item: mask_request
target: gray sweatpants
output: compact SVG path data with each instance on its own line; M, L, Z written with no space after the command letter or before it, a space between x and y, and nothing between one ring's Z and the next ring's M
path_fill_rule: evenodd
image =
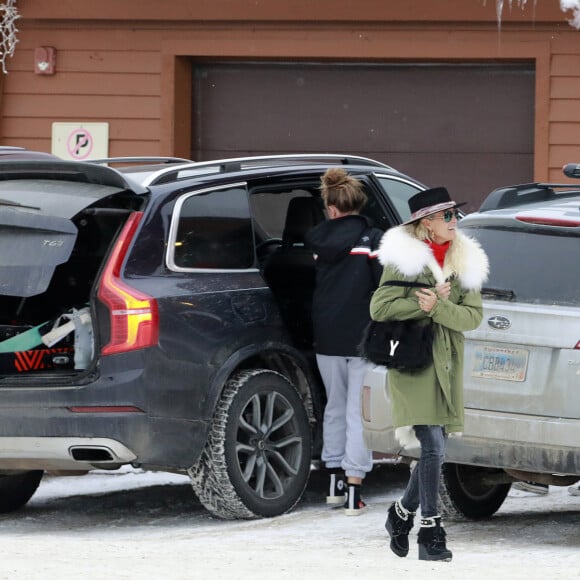
M364 445L361 412L361 397L364 375L370 365L358 357L349 357L331 356L316 354L317 362L325 387L327 399L323 423L323 443L322 458L327 468L343 468L346 476L362 478L372 469L372 454Z

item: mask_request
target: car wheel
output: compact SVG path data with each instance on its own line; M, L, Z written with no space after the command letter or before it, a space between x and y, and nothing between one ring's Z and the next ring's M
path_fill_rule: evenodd
M37 470L7 475L0 474L0 513L8 513L18 510L26 504L37 490L44 472L41 470Z
M290 382L281 374L265 369L242 371L227 382L214 417L208 441L197 465L189 471L194 489L201 503L212 513L226 519L247 519L280 515L292 509L301 497L308 481L311 459L311 429L302 399Z
M442 470L439 496L441 513L455 519L479 519L489 517L495 513L503 503L510 489L511 484L495 483L491 481L485 481L487 477L499 471L494 469L450 463L445 463Z

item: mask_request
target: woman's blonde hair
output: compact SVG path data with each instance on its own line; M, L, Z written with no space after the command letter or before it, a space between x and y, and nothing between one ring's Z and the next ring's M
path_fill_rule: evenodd
M357 179L350 175L342 168L329 168L321 178L321 195L326 207L335 206L342 213L359 213L367 201L367 197L362 189L362 183Z
M429 232L424 224L422 219L420 220L404 226L411 235L422 241L430 239Z

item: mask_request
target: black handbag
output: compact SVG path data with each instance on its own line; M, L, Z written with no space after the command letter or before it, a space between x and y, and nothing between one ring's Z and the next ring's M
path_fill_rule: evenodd
M359 353L362 358L372 363L401 371L412 372L422 370L433 364L433 325L430 320L426 325L424 321L410 320L398 320L376 321L371 320L365 329L359 348ZM391 280L382 284L386 285L428 288L429 284Z

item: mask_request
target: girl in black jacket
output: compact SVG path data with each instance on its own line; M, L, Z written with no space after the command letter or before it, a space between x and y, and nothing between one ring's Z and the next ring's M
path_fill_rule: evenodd
M371 226L367 218L358 214L367 200L360 182L341 168L331 168L322 176L322 196L330 219L313 228L306 236L306 242L313 249L316 260L316 285L313 301L313 319L315 347L318 365L325 387L327 398L323 424L323 442L322 459L330 473L330 485L326 503L344 503L345 514L358 516L366 506L360 495L360 484L372 467L372 457L363 440L360 400L364 375L369 365L357 354L364 328L370 320L369 309L370 298L380 279L382 268L375 256L383 232Z

